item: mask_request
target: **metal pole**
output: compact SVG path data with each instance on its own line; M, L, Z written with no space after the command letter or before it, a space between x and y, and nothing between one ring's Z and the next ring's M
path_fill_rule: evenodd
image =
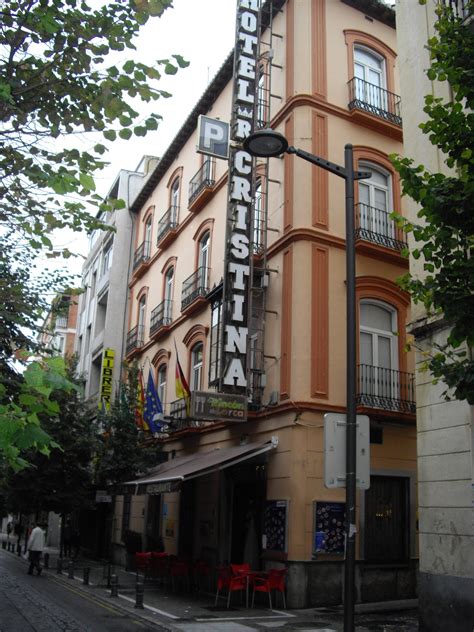
M356 499L356 339L355 247L354 223L354 181L353 148L351 144L345 144L345 168L346 172L345 183L346 239L346 316L347 320L346 329L347 342L346 371L347 424L346 431L346 542L344 596L344 632L354 632L355 574Z

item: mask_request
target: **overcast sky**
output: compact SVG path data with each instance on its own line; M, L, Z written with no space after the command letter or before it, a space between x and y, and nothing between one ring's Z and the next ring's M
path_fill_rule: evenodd
M152 104L142 104L139 109L145 116L150 109L164 117L158 130L148 133L146 137L132 137L129 141L118 140L110 144L110 150L106 157L110 165L95 177L98 193L106 195L120 169L135 169L144 154L161 156L169 145L192 109L234 46L235 30L236 0L173 0L173 8L167 9L161 18L151 18L141 30L141 34L136 42L137 52L126 50L118 59L114 57L113 64L130 58L150 64L153 60L166 58L174 54L181 54L190 64L186 69L180 69L175 76L164 75L158 86L173 95L167 99L160 99ZM63 233L56 240L57 246L66 247L87 255L88 240L75 234ZM91 139L88 135L76 139L79 148L85 150L96 142L104 142L102 138ZM83 261L79 260L67 266L80 272Z

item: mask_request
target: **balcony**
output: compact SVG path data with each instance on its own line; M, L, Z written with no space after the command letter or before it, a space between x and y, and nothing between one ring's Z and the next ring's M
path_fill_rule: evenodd
M173 240L176 235L178 223L178 217L179 207L172 205L161 218L158 224L157 245L161 248L166 248Z
M137 274L146 267L146 265L150 259L151 245L150 241L146 240L140 244L140 245L135 251L133 259L133 273Z
M198 212L207 203L212 194L215 183L215 159L211 158L207 158L198 171L191 179L189 185L189 193L188 206L190 212Z
M415 398L415 374L369 365L357 365L357 405L402 413L415 413L416 409Z
M158 337L158 332L164 332L172 322L172 307L173 301L166 299L159 304L151 313L150 328L150 337Z
M471 4L472 0L443 0L443 4L451 9L456 17L466 20L472 15L472 8Z
M388 212L367 205L362 203L356 204L355 229L355 234L356 238L395 250L400 251L407 246L406 236L402 229L398 227Z
M348 82L349 90L349 102L348 106L350 111L354 111L361 110L398 126L402 127L401 108L401 98L397 95L386 90L374 84L371 84L361 79L355 77Z
M126 344L126 354L127 356L143 346L144 342L144 325L138 325L127 333Z
M191 312L200 307L203 303L207 304L206 296L209 291L208 282L209 284L209 268L205 267L199 267L196 271L183 282L183 285L181 299L181 311Z

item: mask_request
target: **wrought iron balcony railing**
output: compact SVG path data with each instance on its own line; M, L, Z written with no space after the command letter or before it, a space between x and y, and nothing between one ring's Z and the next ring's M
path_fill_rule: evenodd
M172 321L172 307L173 301L166 299L151 311L150 330L150 336L152 335L162 327L169 325Z
M468 18L473 14L474 8L472 4L472 0L443 0L443 4L451 9L456 16L464 20Z
M144 325L137 325L127 333L126 344L126 356L134 350L139 348L143 346L144 342Z
M396 250L401 250L407 245L406 236L402 229L398 227L388 212L367 205L362 203L356 204L355 230L356 238L378 244Z
M146 240L145 239L135 251L133 261L133 270L135 270L143 263L149 260L150 256L151 249L151 245L150 241Z
M161 218L158 224L157 243L158 245L165 236L170 231L177 228L178 222L178 216L179 206L172 205Z
M67 328L68 324L68 316L66 315L56 316L55 327L58 328Z
M188 203L191 204L204 189L213 187L215 183L215 160L212 158L207 158L198 171L192 178L189 184L189 198Z
M183 282L181 301L181 312L198 297L203 297L208 293L209 289L208 285L209 281L209 268L201 266Z
M358 385L357 402L359 405L391 411L406 413L414 413L416 409L415 398L415 378L414 374L399 371L370 365L362 364L358 366Z
M371 84L359 78L355 77L348 82L349 90L349 110L357 109L366 111L397 125L402 126L401 109L401 98L397 95L382 88L374 84Z

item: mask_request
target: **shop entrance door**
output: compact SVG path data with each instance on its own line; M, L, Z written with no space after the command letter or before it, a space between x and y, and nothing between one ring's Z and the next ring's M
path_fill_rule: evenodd
M409 479L405 477L377 476L371 475L370 489L365 492L365 560L373 562L399 562L407 560L409 555Z
M232 510L231 533L231 563L249 563L252 569L259 569L260 565L262 536L263 512L266 495L266 468L263 462L250 462L243 466L235 467L229 472L232 482Z

